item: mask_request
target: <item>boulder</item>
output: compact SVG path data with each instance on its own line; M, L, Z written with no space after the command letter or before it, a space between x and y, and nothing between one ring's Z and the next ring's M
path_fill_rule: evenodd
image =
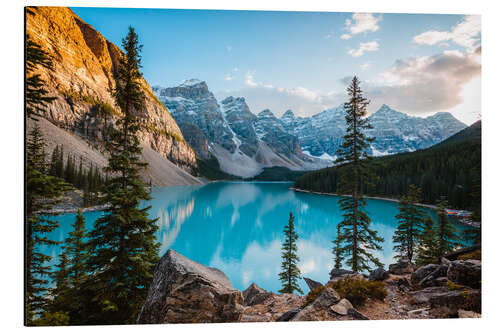
M321 283L308 278L304 277L303 279L304 279L310 290L313 290L321 287L324 285Z
M451 281L459 284L468 286L472 288L481 288L481 261L469 259L464 261L460 260L452 261L447 271L447 278Z
M415 270L409 260L405 259L400 259L397 263L389 265L389 273L396 275L403 275L412 273Z
M458 312L458 317L461 318L481 318L481 314L474 312L475 311L470 311L459 309Z
M355 274L354 273L354 272L349 270L333 268L330 272L330 279L332 279L340 277L347 275Z
M441 257L441 265L448 266L452 265L451 264L451 261L444 257Z
M446 285L446 283L448 280L446 277L448 268L447 266L441 265L419 282L419 286L423 287L440 286Z
M255 283L252 283L247 289L243 291L244 304L245 306L249 306L262 303L268 298L273 295L272 294L261 288Z
M428 303L431 297L438 294L444 293L449 291L449 289L445 287L431 287L412 292L409 292L410 298L410 303L415 304L419 304Z
M382 268L378 268L372 271L371 271L369 276L368 279L372 281L382 281L388 278L389 274L389 273Z
M348 314L348 310L353 308L353 307L349 300L345 299L340 300L338 303L331 306L331 310L338 314L342 315L346 315Z
M463 309L481 312L481 294L480 290L455 290L439 293L435 293L429 297L429 302L432 308L447 308L449 311L449 316L456 316L459 309Z
M371 319L361 313L355 309L354 308L350 308L349 310L348 308L348 315L349 315L355 319L362 320L369 320Z
M420 308L422 309L417 309L408 311L407 313L408 317L412 319L427 318L429 314L428 310L430 309L426 308Z
M333 289L326 286L325 288L312 303L307 306L295 315L291 321L310 321L327 320L331 320L334 318L330 312L330 307L333 305L338 303L341 299L337 292Z
M411 283L414 285L418 285L420 282L422 280L437 269L440 266L436 264L427 264L427 265L419 267L418 269L411 274Z
M288 321L294 316L290 313L281 318L286 313L290 311L300 309L304 302L305 296L301 296L294 294L280 294L268 293L267 297L263 297L267 294L257 294L252 303L252 305L245 307L241 318L241 322L265 322L276 321L279 319L283 321ZM260 297L262 297L262 302L260 302Z
M161 259L155 270L152 282L150 286L146 300L137 319L137 324L184 323L236 322L240 320L243 310L243 296L241 291L234 289L230 281L224 273L217 269L208 267L189 259L170 249Z
M286 312L278 318L275 320L278 322L283 322L290 321L295 315L301 311L300 307L296 309L293 309Z

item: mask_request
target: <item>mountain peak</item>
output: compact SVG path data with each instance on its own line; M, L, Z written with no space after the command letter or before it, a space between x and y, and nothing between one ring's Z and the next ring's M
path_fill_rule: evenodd
M222 104L239 103L245 103L245 98L243 97L238 97L236 98L232 96L230 96L221 101Z
M396 112L397 113L402 113L393 109L386 104L384 104L375 112L378 113L378 112L385 113L392 113Z
M284 118L291 118L291 119L295 118L295 116L292 110L291 109L287 109L289 110L286 110L284 114L280 117L283 119Z
M198 79L193 78L193 79L184 80L180 85L182 87L190 87L200 85L205 85L206 87L206 82Z
M260 118L271 118L269 117L275 118L275 115L268 109L266 109L262 111L258 114L259 119Z

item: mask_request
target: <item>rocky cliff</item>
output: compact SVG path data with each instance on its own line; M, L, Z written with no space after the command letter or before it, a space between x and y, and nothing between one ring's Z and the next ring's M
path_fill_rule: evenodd
M115 122L119 112L113 103L111 92L115 85L114 74L117 67L119 58L122 53L118 47L106 39L91 26L84 22L69 9L62 7L29 7L26 16L26 34L53 57L54 71L39 69L38 72L48 85L46 90L57 99L48 107L46 119L56 126L76 135L97 149L103 151L103 141L106 135L106 128ZM191 172L196 169L196 160L194 151L185 140L178 126L164 105L158 101L148 83L142 78L142 84L146 99L145 107L141 113L143 128L139 135L142 144L186 171Z

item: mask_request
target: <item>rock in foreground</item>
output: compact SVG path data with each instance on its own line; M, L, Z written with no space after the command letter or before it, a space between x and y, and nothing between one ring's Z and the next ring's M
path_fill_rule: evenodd
M169 250L161 259L155 270L153 280L149 290L148 295L137 320L138 324L183 323L200 323L235 322L240 320L243 310L243 297L241 291L234 289L230 281L224 273L217 269L204 266L187 258L173 250Z

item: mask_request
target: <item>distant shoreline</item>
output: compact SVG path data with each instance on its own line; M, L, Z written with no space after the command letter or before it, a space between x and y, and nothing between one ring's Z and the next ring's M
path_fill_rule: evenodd
M324 195L335 196L345 196L347 197L351 195L344 195L333 193L320 192L312 191L305 190L292 187L288 188L294 191L312 194ZM390 198L373 196L363 196L364 198L371 199L388 201L393 202L399 202L399 199L394 198ZM439 208L435 205L417 203L416 205L427 208L435 209Z
M292 187L288 188L293 191L311 194L334 196L340 197L338 196L344 196L348 197L350 195L341 195L333 193L318 192L305 190ZM476 222L472 221L472 223L466 223L461 220L457 218L457 219L452 220L454 221L458 224L470 227L476 228L480 228L481 224L480 222ZM383 200L393 202L399 202L399 200L394 198L390 198L370 196L363 196L363 197L368 199ZM431 209L438 209L437 205L423 204L420 203L415 205Z
M103 205L99 205L87 207L77 207L65 208L61 208L38 212L38 214L45 214L56 215L63 214L76 213L79 209L83 214L83 212L100 211L105 209L109 207L109 206L110 205L107 204Z

